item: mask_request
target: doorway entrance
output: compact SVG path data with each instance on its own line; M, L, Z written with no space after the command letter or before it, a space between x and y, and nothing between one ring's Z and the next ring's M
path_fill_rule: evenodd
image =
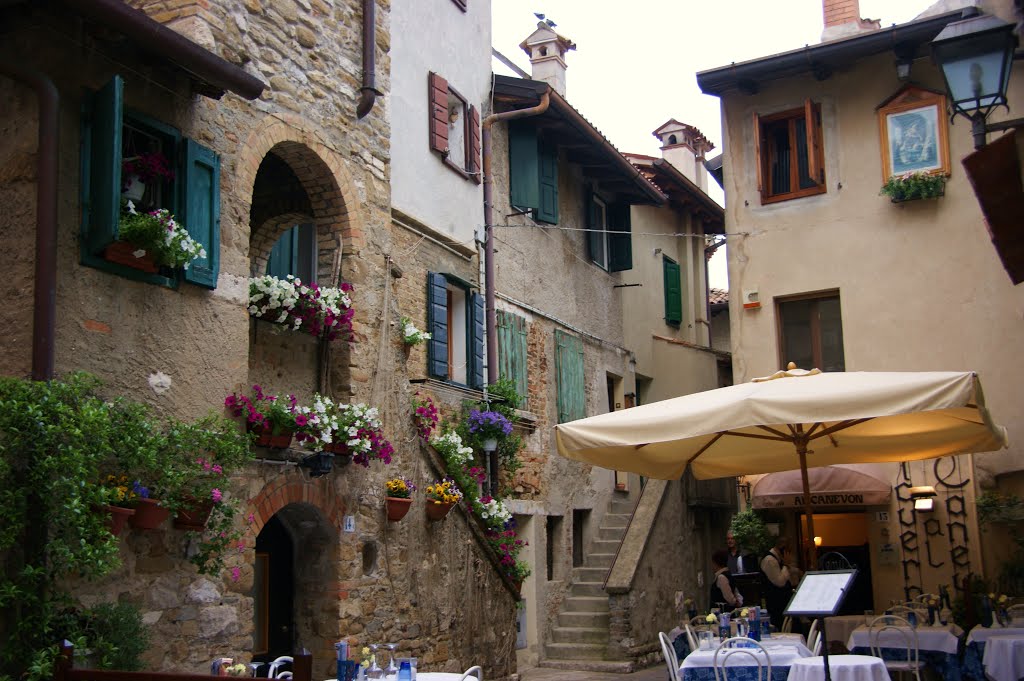
M843 602L839 614L846 615L862 614L866 610L873 609L873 595L867 513L862 512L814 513L815 534L822 539L817 548L818 562L812 569L831 570L855 568L858 572L853 585ZM801 542L807 531L805 514L799 514L799 525L801 532Z
M274 515L266 524L258 535L255 546L256 558L254 577L254 662L268 662L282 655L290 655L294 649L294 547L292 539L278 515Z

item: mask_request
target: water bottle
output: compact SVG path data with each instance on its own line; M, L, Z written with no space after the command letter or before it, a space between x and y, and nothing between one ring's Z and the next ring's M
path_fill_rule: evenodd
M755 606L752 610L752 616L750 620L749 632L748 635L753 641L761 641L761 615L759 607Z
M411 681L412 677L411 672L411 663L407 660L403 660L399 668L397 677L398 681Z
M915 611L912 608L907 614L907 620L912 629L913 628L916 629L918 625L918 619Z
M730 637L730 615L727 613L722 613L719 617L719 632L720 640L724 641Z
M771 623L769 614L766 609L762 609L761 616L761 634L763 639L771 639Z

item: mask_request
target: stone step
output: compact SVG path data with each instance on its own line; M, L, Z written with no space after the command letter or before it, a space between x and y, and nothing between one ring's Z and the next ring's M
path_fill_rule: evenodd
M615 553L591 553L586 556L586 567L601 568L607 571L612 565L615 557Z
M603 660L607 650L607 644L551 643L546 643L545 648L548 659L565 660Z
M574 580L569 590L570 596L597 597L603 597L608 598L606 593L602 582L575 582Z
M553 643L607 644L609 636L609 631L607 627L603 628L565 627L558 626L552 629Z
M600 527L619 528L617 527L625 528L628 524L631 517L631 513L626 513L622 514L618 513L607 513L603 519Z
M577 596L570 596L565 599L563 607L565 612L607 613L609 609L608 599L606 595L601 597Z
M601 526L598 531L597 539L601 540L610 541L621 542L625 535L626 526L618 527L607 527Z
M608 511L609 514L620 514L631 515L636 505L635 501L621 500L613 500Z
M574 582L599 582L603 584L608 574L608 569L601 567L579 567L573 569L573 573L572 578Z
M622 541L608 540L604 540L596 537L590 544L587 554L599 554L608 553L612 554L616 553Z
M573 612L561 611L558 616L557 622L559 627L603 628L607 634L610 617L610 612Z
M581 671L611 674L630 674L637 670L633 660L544 660L539 663L539 667L557 669L568 671Z

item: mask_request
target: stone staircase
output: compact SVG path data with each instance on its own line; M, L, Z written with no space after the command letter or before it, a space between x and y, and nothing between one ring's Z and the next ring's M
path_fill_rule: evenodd
M585 551L583 565L573 569L571 585L545 647L545 659L539 664L544 667L600 672L627 673L633 671L633 663L629 661L607 660L610 614L608 597L603 585L624 536L635 505L631 501L614 499L602 521L594 539Z

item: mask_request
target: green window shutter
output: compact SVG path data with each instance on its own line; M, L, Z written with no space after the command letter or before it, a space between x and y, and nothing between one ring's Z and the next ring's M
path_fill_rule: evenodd
M604 225L598 225L599 219L598 207L594 199L594 194L588 187L584 194L585 206L586 228L588 256L591 260L597 262L601 256L601 241L605 236L600 230L604 229Z
M562 423L579 419L586 415L583 346L580 338L556 329L555 333L556 355L557 392L558 423Z
M191 237L202 244L208 257L194 260L185 272L185 281L211 289L216 288L219 269L219 253L220 249L219 230L219 159L214 152L188 138L185 148L183 182L185 214L184 223Z
M98 254L117 237L117 228L120 214L121 176L121 156L123 121L123 98L124 80L119 76L114 76L101 90L92 96L87 118L88 172L82 174L88 181L86 204L83 208L84 246L89 254Z
M558 202L558 159L557 148L551 145L541 144L539 148L539 186L540 196L539 206L534 217L539 221L552 224L557 224L559 219Z
M299 227L295 226L285 232L274 245L268 259L267 274L282 279L290 274L297 275L299 251Z
M539 151L536 130L529 124L512 120L508 127L510 175L510 205L520 208L540 209Z
M615 272L632 269L632 249L630 204L623 202L617 202L609 206L609 271Z
M528 396L527 333L526 319L509 312L498 310L497 315L497 325L499 357L499 375L503 378L511 380L515 383L516 391L523 400L524 407Z
M680 267L677 263L668 258L663 258L663 267L665 312L665 320L667 324L678 326L682 319L682 305Z
M443 380L449 379L448 349L447 292L447 281L443 274L428 272L427 293L427 320L431 338L428 342L428 371L431 376Z
M485 384L484 369L484 326L485 316L484 297L477 293L473 293L469 296L470 316L470 347L468 351L468 381L471 388L482 390Z

